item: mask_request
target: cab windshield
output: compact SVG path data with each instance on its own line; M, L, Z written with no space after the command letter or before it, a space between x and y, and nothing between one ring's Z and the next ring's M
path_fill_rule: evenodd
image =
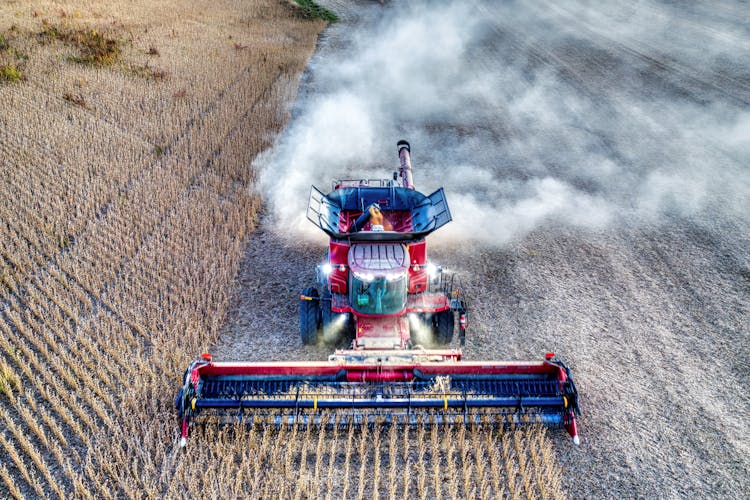
M392 280L385 277L376 277L369 279L360 277L352 273L352 281L350 289L350 302L355 311L364 314L396 314L401 312L406 305L407 291L406 274L401 275Z

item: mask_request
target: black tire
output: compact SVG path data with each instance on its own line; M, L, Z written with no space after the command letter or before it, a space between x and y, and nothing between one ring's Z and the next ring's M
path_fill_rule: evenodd
M451 309L436 313L417 313L417 322L413 323L410 320L410 326L411 342L415 345L422 345L432 347L436 347L445 346L451 343L453 337L455 320L453 311Z
M312 297L312 300L300 299L299 314L300 337L304 345L313 345L317 343L319 338L321 321L320 308L317 289L310 287L302 290L302 295L306 297Z
M346 314L346 318L343 324L337 322L340 313L336 313L331 310L331 296L330 292L325 290L320 300L321 320L323 338L326 344L332 346L337 346L341 344L343 340L350 340L354 338L354 321L350 314Z
M356 321L352 314L348 314L345 330L346 339L351 343L356 337Z
M424 340L420 335L421 332L425 331L425 328L429 321L425 313L415 313L416 320L409 320L410 334L410 343L413 345L421 345Z
M455 324L454 312L450 309L433 314L433 327L435 342L440 345L447 345L451 343L453 336Z
M332 327L336 314L331 311L331 295L329 291L325 290L320 301L321 321L321 326L324 342L329 345L337 345L340 339L340 332L334 330Z

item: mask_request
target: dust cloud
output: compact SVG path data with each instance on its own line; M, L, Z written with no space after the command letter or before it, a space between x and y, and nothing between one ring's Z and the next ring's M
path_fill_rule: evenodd
M395 142L403 137L411 142L416 187L425 193L444 185L455 221L435 234L442 242L468 238L501 246L546 223L600 229L611 225L685 217L706 221L719 215L747 225L750 212L750 50L750 31L731 2L720 6L674 6L656 1L612 2L515 2L416 1L362 6L361 13L329 28L307 72L291 123L272 150L255 161L274 226L295 238L321 235L304 217L311 183L327 192L332 178L387 178L398 165Z

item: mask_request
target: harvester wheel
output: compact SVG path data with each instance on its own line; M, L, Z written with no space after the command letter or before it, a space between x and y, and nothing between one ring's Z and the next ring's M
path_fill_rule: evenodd
M448 345L452 341L455 323L453 310L449 309L432 315L435 338L436 342L441 345Z
M338 345L340 338L340 332L336 330L334 325L335 313L332 312L331 307L331 293L327 290L325 290L320 301L321 323L323 333L323 337L326 343L330 345Z
M320 300L317 289L310 287L304 289L301 294L299 314L300 326L300 336L304 345L312 345L317 343L321 324L321 319L319 303Z
M321 326L325 343L332 346L337 346L345 339L350 340L354 338L354 322L350 314L347 313L345 319L340 319L340 313L336 313L331 310L331 296L330 292L325 290L320 300L321 320Z

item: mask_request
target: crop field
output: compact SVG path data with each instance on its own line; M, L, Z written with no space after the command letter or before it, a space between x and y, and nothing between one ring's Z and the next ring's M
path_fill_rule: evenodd
M174 388L185 363L213 339L225 315L242 249L253 227L260 200L249 190L255 174L247 166L283 126L299 78L324 22L303 18L293 7L275 2L119 2L96 4L85 2L8 2L0 5L0 64L4 69L0 85L0 427L0 497L74 497L157 496L171 485L188 492L190 484L176 481L173 449L175 427L172 406Z
M490 426L457 426L446 429L425 421L427 425L414 428L380 425L360 428L335 426L283 427L279 429L258 424L239 427L208 427L194 436L195 444L188 447L187 456L177 468L176 476L193 490L210 496L235 497L251 495L260 498L451 498L564 498L560 469L555 460L550 441L543 428L530 428L523 431L500 431ZM191 468L198 468L207 472L196 475Z
M544 429L502 432L485 426L406 429L378 425L368 429L264 428L259 425L197 429L185 452L174 446L178 433L173 401L186 362L215 342L225 322L246 244L252 237L263 201L253 188L257 174L250 166L255 157L269 146L284 125L303 70L325 23L305 16L293 5L275 1L172 1L161 4L142 0L133 2L2 2L0 15L0 497L103 498L126 497L331 497L562 497L561 472Z

